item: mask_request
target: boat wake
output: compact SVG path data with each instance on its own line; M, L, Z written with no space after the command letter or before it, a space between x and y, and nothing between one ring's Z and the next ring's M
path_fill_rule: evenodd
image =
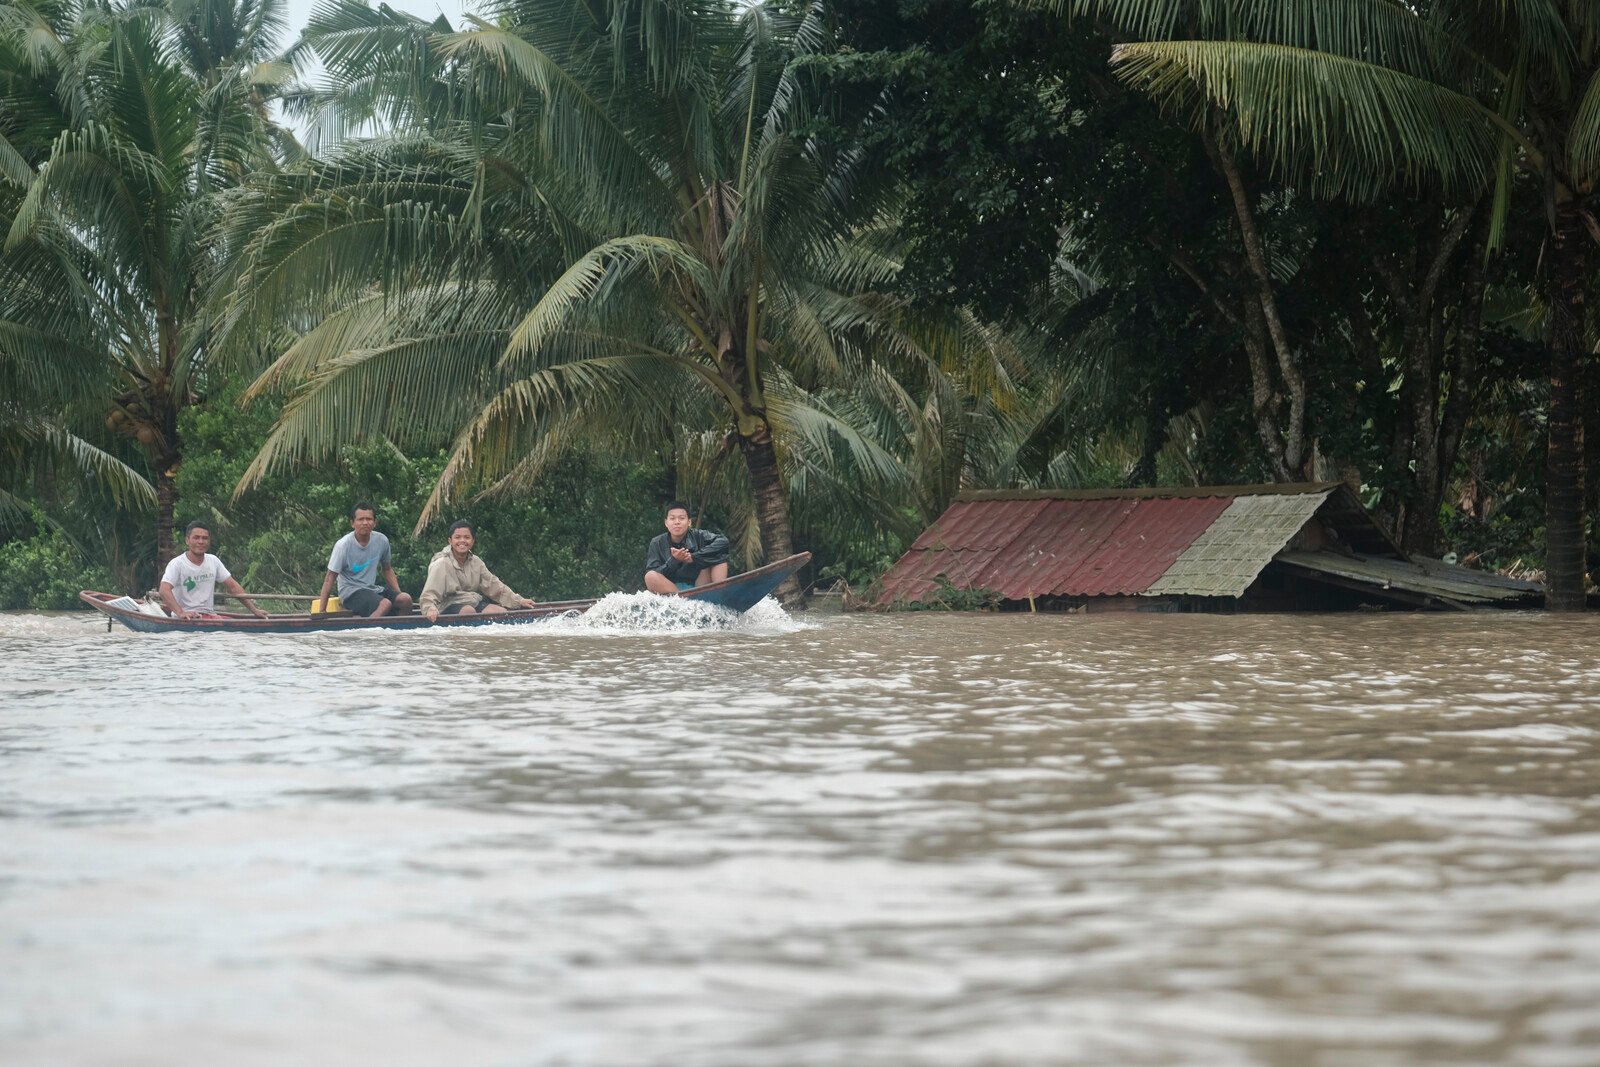
M696 601L645 593L611 593L585 612L553 617L531 625L526 629L540 634L603 635L640 635L716 631L756 634L775 634L795 632L807 628L805 624L787 614L774 598L768 597L743 614L724 608Z
M25 637L62 635L82 632L86 629L105 631L106 618L95 613L83 611L64 611L45 613L0 613L0 637Z

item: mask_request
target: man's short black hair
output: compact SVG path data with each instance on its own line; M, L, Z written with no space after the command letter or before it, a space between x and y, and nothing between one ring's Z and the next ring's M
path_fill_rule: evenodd
M186 525L184 529L184 536L186 537L191 533L197 529L203 529L209 534L213 532L209 523L202 520L193 520Z
M351 508L350 517L353 520L358 512L364 510L372 512L375 519L376 513L376 508L368 502L362 501L357 503Z
M472 524L466 520L458 520L451 525L446 536L453 535L458 529L464 529L475 536L475 530Z
M669 514L674 510L683 510L691 519L693 516L693 512L686 503L678 500L673 500L668 502L664 511L664 516Z

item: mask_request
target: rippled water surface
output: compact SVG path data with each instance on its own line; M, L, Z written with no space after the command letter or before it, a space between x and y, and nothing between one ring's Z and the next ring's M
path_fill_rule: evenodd
M0 1064L17 1065L863 1065L1591 1065L1600 1051L1600 620L1515 616L795 616L766 605L736 628L703 617L641 622L621 599L594 617L491 630L291 637L131 635L81 617L0 616Z

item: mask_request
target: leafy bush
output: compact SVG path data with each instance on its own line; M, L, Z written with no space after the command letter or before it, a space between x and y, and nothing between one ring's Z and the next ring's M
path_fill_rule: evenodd
M41 513L35 512L34 520L37 531L31 538L0 542L0 610L65 610L84 606L78 599L79 591L86 588L107 589L115 587L112 577L105 565L88 563L83 554L59 528L49 526Z

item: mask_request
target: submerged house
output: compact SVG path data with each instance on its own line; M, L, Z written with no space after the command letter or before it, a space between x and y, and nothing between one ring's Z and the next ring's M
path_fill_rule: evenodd
M1064 491L981 491L962 494L882 577L875 604L885 606L952 600L951 593L984 594L1008 609L1215 611L1336 610L1375 606L1451 610L1485 607L1537 607L1542 601L1542 586L1433 560L1409 559L1343 482L1300 484Z

